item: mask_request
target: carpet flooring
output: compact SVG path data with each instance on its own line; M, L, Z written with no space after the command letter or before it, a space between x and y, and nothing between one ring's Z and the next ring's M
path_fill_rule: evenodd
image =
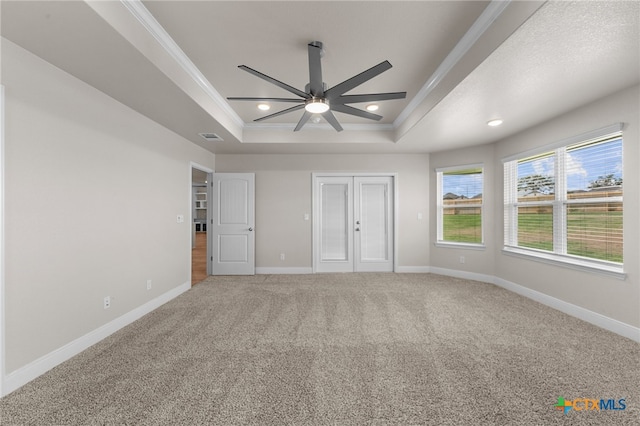
M549 424L640 425L640 345L490 284L428 274L371 274L263 275L248 277L209 277L199 285L0 400L1 425L456 425L545 425ZM574 401L578 398L625 400L625 410L570 410L566 414L554 407L559 397Z

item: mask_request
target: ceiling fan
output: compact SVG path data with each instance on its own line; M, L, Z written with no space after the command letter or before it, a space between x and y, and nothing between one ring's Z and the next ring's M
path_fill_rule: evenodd
M244 65L237 67L300 97L296 98L237 97L227 97L228 100L267 102L286 102L300 104L260 118L253 121L260 121L303 109L305 111L293 131L299 131L313 114L321 114L334 129L339 132L343 130L332 111L334 111L374 120L380 120L382 116L347 105L353 103L372 102L406 98L406 92L396 92L388 93L344 95L349 91L387 70L393 66L387 60L373 67L328 89L322 78L321 59L323 55L322 42L314 41L308 44L309 76L309 82L306 86L304 92Z

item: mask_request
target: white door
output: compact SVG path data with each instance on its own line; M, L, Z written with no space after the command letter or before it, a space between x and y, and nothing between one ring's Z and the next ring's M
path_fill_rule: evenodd
M314 179L314 271L321 272L388 271L393 271L393 176L319 176Z
M382 176L378 177L354 177L354 209L355 229L354 238L355 260L355 271L373 271L388 272L393 271L393 202L393 181L391 176Z
M254 230L255 224L254 197L255 175L251 173L214 173L212 181L212 198L215 202L210 223L212 227L212 275L255 275L255 234Z

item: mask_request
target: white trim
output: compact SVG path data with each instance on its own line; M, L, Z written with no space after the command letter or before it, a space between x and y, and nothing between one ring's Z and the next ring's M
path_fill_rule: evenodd
M640 328L636 327L564 301L545 294L500 278L494 278L494 284L505 289L523 296L552 308L589 323L640 343Z
M640 343L640 328L636 327L587 309L556 298L529 288L498 277L470 272L447 269L443 268L431 267L431 273L484 282L492 284L510 291L579 319L609 331Z
M583 259L568 255L564 255L533 249L527 249L520 247L513 247L505 246L502 250L503 254L558 266L591 273L597 273L616 278L620 280L626 280L626 275L622 265L613 264L609 262L598 262L597 260Z
M255 272L258 275L267 275L284 274L282 275L297 274L299 275L312 274L314 270L310 267L256 267Z
M201 72L143 4L141 0L120 0L125 7L144 27L167 53L212 100L219 107L240 127L244 127L244 122Z
M393 122L394 127L399 127L410 115L429 95L453 68L464 56L508 6L511 0L492 0L482 13L434 72L417 94L408 104Z
M389 131L395 130L392 124L378 123L345 123L340 125L347 131L376 131L378 132ZM296 123L261 123L247 123L244 125L244 129L249 130L292 130L296 127ZM313 123L309 122L305 125L305 129L321 130L326 131L335 131L331 125L324 123ZM257 142L249 142L253 144Z
M545 145L529 150L515 154L502 158L501 162L506 163L512 161L524 159L547 152L553 151L560 147L567 146L582 142L588 142L592 140L604 138L620 133L624 127L624 123L614 123L614 124L598 129L590 131L574 136L570 137Z
M78 354L112 334L135 321L185 292L191 288L191 282L186 282L121 316L75 340L24 366L6 376L2 396L9 394L34 379L74 356Z
M478 244L469 243L453 242L441 241L437 241L433 243L435 247L444 248L463 249L474 250L479 250L481 251L486 250L486 246L484 243Z
M428 266L397 266L395 272L398 273L430 273L432 269Z
M493 276L466 271L457 270L435 267L430 267L430 272L434 274L444 275L453 277L483 282L489 283L493 284L495 279Z
M0 397L5 394L6 377L5 376L6 369L5 334L5 246L5 209L4 196L5 192L4 188L5 180L4 176L5 170L5 143L4 139L5 119L4 117L5 107L4 85L0 85Z

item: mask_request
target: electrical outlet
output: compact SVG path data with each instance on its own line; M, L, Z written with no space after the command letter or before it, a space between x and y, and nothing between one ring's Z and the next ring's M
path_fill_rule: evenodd
M150 279L149 278L146 282L146 286L147 290L151 290L152 288L152 280Z
M282 253L280 255L280 260L283 261L285 260L285 255L286 254Z
M465 256L460 256L459 261L462 264L466 263L465 262Z
M111 302L110 296L106 296L105 298L104 296L104 309L106 309L110 308Z

